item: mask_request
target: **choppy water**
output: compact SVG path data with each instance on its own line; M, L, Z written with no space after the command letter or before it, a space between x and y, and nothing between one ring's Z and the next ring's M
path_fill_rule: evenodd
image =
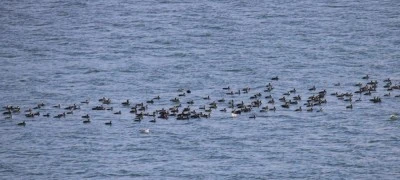
M0 174L2 179L117 179L293 179L398 179L400 175L400 121L389 121L389 115L399 112L400 98L394 98L400 91L395 89L390 97L385 97L384 79L391 78L394 84L400 84L400 2L391 0L379 1L237 1L175 1L169 0L139 1L6 1L0 7L0 67L0 105L20 105L23 111L41 102L48 105L37 111L54 115L65 111L51 106L59 104L63 107L76 103L82 108L61 119L41 117L26 118L22 112L0 122ZM221 98L249 103L251 95L260 92L265 96L265 85L272 82L275 88L272 93L276 100L293 87L305 98L314 94L306 90L314 85L319 90L350 92L357 90L355 83L369 81L360 79L367 74L379 82L377 92L371 96L380 96L383 102L379 104L370 103L366 95L351 110L344 108L349 104L327 95L328 104L322 106L323 112L294 112L295 106L283 110L277 102L277 112L260 113L259 109L232 119L230 113L219 112L227 103L219 103L219 107L210 117L185 121L157 119L157 123L150 123L147 117L139 123L133 121L134 116L120 103L128 99L138 104L159 95L162 99L149 106L149 111L173 106L169 99L177 97L179 87L192 90L191 94L181 98L183 107L187 107L186 101L195 100L194 109ZM123 115L115 115L108 111L95 112L89 109L101 103L96 100L104 96L112 98L114 111L121 110ZM249 94L229 96L221 89L228 86L235 90L246 87L252 88ZM89 113L92 117L91 124L83 124L81 116ZM139 134L140 128L150 128L150 134ZM272 76L279 76L280 81L270 81ZM26 127L16 126L21 121L26 121ZM108 126L103 124L111 119L114 125ZM90 98L88 105L78 103ZM212 100L202 100L208 94ZM257 119L248 119L253 113ZM332 84L342 82L338 88Z

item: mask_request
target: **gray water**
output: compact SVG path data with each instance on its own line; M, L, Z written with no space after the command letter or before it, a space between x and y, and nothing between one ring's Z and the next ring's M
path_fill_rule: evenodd
M0 3L0 72L0 104L19 106L24 111L42 102L47 105L38 110L41 114L50 113L52 117L67 110L51 107L60 103L62 108L76 103L82 108L63 118L43 117L26 118L23 112L14 114L12 120L3 116L0 122L0 179L9 179L244 179L400 179L400 121L389 121L390 114L399 113L400 91L395 89L388 98L383 79L390 78L394 84L400 84L400 2L395 0L335 1L310 0L306 1L191 1L156 0L152 1L25 1L6 1ZM128 98L133 103L142 103L158 95L162 98L149 105L148 111L175 106L169 100L177 96L180 88L189 89L193 92L181 98L182 107L189 106L184 102L192 100L196 103L190 107L199 111L199 107L222 98L226 99L226 103L218 103L218 108L212 112L210 118L192 119L185 121L157 119L157 123L150 123L151 117L146 117L138 124L128 108L120 104ZM276 100L294 87L303 98L299 105L284 109L276 102L277 112L260 113L260 107L232 119L229 107L226 113L218 110L228 107L228 101L251 103L250 96L260 91L264 97L270 93L263 92L267 83L272 83L275 88L271 93ZM354 84L360 82L364 84L370 80L378 80L378 89L371 97L361 96L362 101L353 104L353 109L345 109L348 103L328 94L335 92L353 92L357 90ZM318 91L326 89L328 103L321 106L324 112L294 112L296 108L304 103L307 97L316 94L307 90L315 85ZM92 111L91 107L102 104L96 100L104 96L112 99L113 111ZM228 86L235 90L251 87L249 94L229 96L222 88ZM91 124L83 124L81 116L91 114ZM382 97L382 103L373 104L368 100L374 96ZM141 128L150 128L150 134L139 133ZM26 121L26 126L16 126L21 121ZM79 104L86 99L90 100L90 104ZM361 78L368 74L371 78L367 81ZM279 76L279 81L271 81L273 76ZM113 115L118 110L122 111L122 115ZM263 107L268 101L262 97ZM112 126L103 125L112 120ZM255 114L257 119L248 119ZM333 86L340 81L341 86ZM211 100L203 100L208 95Z

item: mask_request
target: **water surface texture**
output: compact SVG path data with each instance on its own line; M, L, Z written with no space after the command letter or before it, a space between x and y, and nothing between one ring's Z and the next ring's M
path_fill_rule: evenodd
M393 85L400 84L400 2L395 0L334 1L314 0L298 1L286 0L222 1L210 0L198 1L190 0L108 1L104 0L82 1L22 0L18 1L4 0L0 7L0 105L21 106L21 111L9 119L7 115L0 115L0 178L8 179L240 179L400 179L400 120L388 120L391 114L400 113L400 90L386 91L384 79L391 78ZM200 107L223 98L226 102L218 102L218 108L212 110L211 117L178 121L174 116L166 120L158 118L156 123L151 123L152 117L144 117L140 123L134 121L135 115L128 112L133 105L160 96L153 104L148 104L148 112L177 105L169 100L178 96L180 87L192 92L181 97L181 110L188 106L187 101L194 100L191 110L202 111ZM261 92L262 106L270 105L264 97L271 94L275 99L276 112L260 112L261 107L253 107L252 111L232 119L228 102L251 104L250 96ZM336 92L343 93L357 91L356 83L365 83L378 80L378 89L369 96L354 94L353 109L346 108L350 103L329 94ZM325 89L327 103L316 107L313 112L307 112L304 104L309 97ZM297 92L287 97L302 96L302 100L288 109L282 108L278 98L294 87ZM102 97L110 98L113 110L92 111ZM44 103L44 107L33 111L41 115L29 119L24 111L39 104ZM229 95L221 88L229 86L234 92L249 86L249 93ZM63 108L74 104L81 107L62 118L52 117L67 111ZM91 115L91 123L83 124L81 116ZM382 98L382 103L373 103L368 100L376 96ZM269 82L275 87L271 92L264 92ZM125 108L121 103L128 99L133 104ZM144 134L138 131L144 128L150 129L150 133ZM304 107L302 112L293 111L300 106ZM276 76L280 77L277 82L270 79ZM17 126L22 121L26 122L26 126ZM80 104L84 100L89 100L89 104ZM317 91L308 91L314 85ZM227 112L219 112L223 108L227 108ZM112 126L104 125L111 120ZM368 74L370 79L361 79ZM121 110L121 115L112 114ZM41 116L50 112L50 117ZM323 112L315 112L322 107ZM52 106L61 105L60 109Z

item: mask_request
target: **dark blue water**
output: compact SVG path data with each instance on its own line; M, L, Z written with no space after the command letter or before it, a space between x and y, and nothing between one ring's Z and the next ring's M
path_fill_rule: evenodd
M400 84L400 2L391 0L377 1L235 1L174 1L170 0L134 1L7 1L0 6L0 100L0 104L19 106L24 111L42 102L47 105L38 110L42 115L27 119L25 112L15 113L10 120L3 114L0 123L0 177L6 179L133 179L326 179L400 179L400 121L389 120L390 114L399 113L400 91L387 91L383 79L391 78L393 85ZM135 115L130 113L130 108L121 106L121 102L129 99L133 104L147 101L158 95L162 98L149 105L147 112L177 105L169 100L177 97L179 88L190 89L191 93L181 98L182 110L188 100L194 100L191 110L204 111L198 108L222 98L227 100L211 113L211 117L179 121L172 117L167 120L157 119L156 123L148 122L153 119L147 116L139 123L134 121ZM261 108L256 108L235 118L231 117L228 101L251 103L249 97L260 92L264 107L268 100L263 97L270 94L276 99L276 112L259 112ZM346 109L349 103L328 94L335 92L353 92L357 90L356 83L366 83L371 80L378 80L378 90L370 96L360 96L362 101L353 103L353 109ZM323 112L305 112L305 98L325 89L327 103L314 109L323 108ZM281 108L277 98L295 87L297 94L303 97L299 105L294 105L287 109ZM46 112L53 116L68 111L51 107L58 104L63 108L76 103L82 108L63 118L43 117ZM92 111L102 96L112 99L113 111ZM229 95L221 88L230 86L234 90L251 87L249 94ZM83 125L81 116L91 114L91 123ZM382 98L382 103L373 103L368 100L376 95ZM270 93L264 91L267 83L272 83L275 89ZM150 134L139 133L141 128L150 128ZM16 126L21 121L26 121L26 126ZM307 91L315 84L317 91ZM293 111L303 105L303 112ZM275 76L279 76L278 82L270 79ZM370 80L361 79L368 73ZM112 126L103 125L112 120ZM79 103L88 99L90 104ZM219 112L226 107L229 112ZM113 115L120 110L122 115ZM255 114L257 119L248 119ZM341 86L333 86L340 81ZM203 100L208 95L211 100Z

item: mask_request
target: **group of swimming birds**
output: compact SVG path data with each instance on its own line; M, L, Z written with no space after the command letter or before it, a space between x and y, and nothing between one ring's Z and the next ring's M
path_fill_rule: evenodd
M298 112L303 111L301 102L305 108L304 111L310 112L323 112L323 107L327 102L326 96L328 92L325 89L318 91L314 85L307 90L313 95L305 98L298 94L295 88L283 93L281 97L276 99L271 95L275 88L272 82L279 81L279 77L271 77L271 81L263 88L263 92L269 94L263 96L261 92L257 92L249 96L244 96L251 93L252 89L248 87L235 90L229 87L222 88L226 97L230 97L229 101L222 98L214 100L209 96L203 97L201 101L206 103L197 108L193 108L195 101L190 96L193 92L188 89L178 89L177 97L169 99L172 105L168 108L155 109L150 112L151 106L162 98L157 96L145 102L137 103L131 103L129 99L123 102L115 103L109 98L104 97L98 100L99 105L92 107L91 112L81 116L83 124L91 123L91 118L90 114L100 111L111 111L116 115L122 114L121 110L116 111L109 105L114 105L118 104L120 108L129 109L129 113L132 113L134 122L140 122L146 117L153 117L148 121L154 123L159 119L167 120L172 117L178 120L185 120L201 118L209 118L214 110L229 114L234 118L242 114L257 111L261 113L271 111L275 112L280 109L286 109L290 110L291 105L298 107L292 110ZM368 100L372 103L382 103L381 97L372 95L377 91L378 81L370 79L369 74L361 78L367 81L364 83L359 83L353 84L356 88L354 92L334 92L329 94L344 102L347 102L346 109L353 109L353 103L362 101L361 96L372 96ZM34 118L40 116L51 118L50 112L43 114L43 107L48 106L44 103L40 103L35 106L22 111L20 106L9 105L3 106L5 119L12 119L13 115L17 115L23 112L26 118ZM63 112L52 116L54 118L64 118L70 115L75 111L81 111L81 105L89 105L90 100L80 101L80 105L75 104L63 107L60 104L52 106L53 109L62 109ZM382 81L387 92L384 96L392 96L400 99L400 95L392 95L391 92L395 90L400 90L400 85L396 85L389 78ZM235 103L239 97L247 97L249 101L246 104L242 98L239 103ZM399 116L395 113L390 116L391 120L397 120ZM141 129L140 133L149 133L150 129ZM23 121L16 125L25 126L27 122ZM112 126L112 121L106 121L105 125ZM255 120L256 116L254 113L248 117ZM333 85L336 86L341 86L340 82ZM359 98L353 99L357 94ZM186 97L187 101L183 102Z

